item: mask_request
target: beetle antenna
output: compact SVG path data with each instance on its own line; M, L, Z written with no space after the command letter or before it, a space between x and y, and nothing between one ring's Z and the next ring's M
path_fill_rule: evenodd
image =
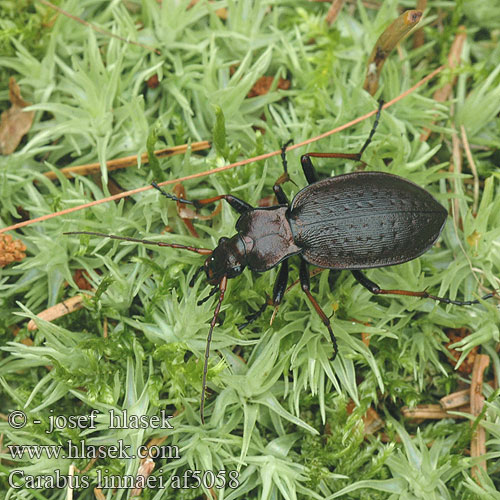
M219 288L219 284L215 286L214 286L207 296L205 298L201 299L197 302L198 307L199 306L203 304L207 301L216 293Z
M205 424L204 413L204 409L206 389L206 383L208 368L208 362L210 350L210 345L212 337L213 330L217 321L221 306L227 286L227 275L224 275L221 280L218 286L220 293L218 302L214 311L214 315L210 325L209 333L207 338L204 362L203 376L202 381L202 388L200 408L200 412L201 420L202 424Z
M159 242L160 241L145 240L128 237L117 236L104 233L97 232L81 231L76 232L66 232L62 234L69 235L80 235L84 234L88 235L97 236L113 239L138 243L154 245L164 247L169 247L179 249L183 249L191 251L197 253L201 255L211 255L213 250L204 248L200 248L178 244Z

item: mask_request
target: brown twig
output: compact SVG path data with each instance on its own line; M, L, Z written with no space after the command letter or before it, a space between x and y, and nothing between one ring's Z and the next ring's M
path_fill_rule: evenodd
M484 272L473 267L472 262L463 245L458 233L458 227L462 228L462 221L460 220L459 205L459 197L457 192L458 188L458 182L455 177L452 181L454 187L454 191L456 195L455 199L451 202L451 210L454 230L457 237L458 244L463 254L467 260L470 269L475 279L479 286L483 286L477 276L477 272ZM457 132L453 129L452 136L452 158L450 162L450 172L456 173L458 176L462 171L462 157L460 149L460 143Z
M460 26L457 31L455 38L451 46L448 58L448 67L452 70L458 66L460 62L463 49L467 36L466 30L465 26ZM437 102L446 102L451 95L456 81L456 77L453 77L451 81L446 83L435 91L432 98ZM425 128L420 137L420 142L425 142L428 138L431 132L430 128Z
M451 180L455 197L452 201L452 215L454 226L462 228L462 223L460 218L459 203L459 195L458 190L460 173L462 173L462 157L460 147L460 142L456 130L453 129L452 136L452 157L450 161L449 171L455 175Z
M449 413L443 409L441 405L437 404L423 404L417 406L413 408L404 407L400 410L405 418L414 419L436 419L453 418L457 418L457 416Z
M462 142L469 165L471 171L473 175L474 182L473 195L473 200L472 213L474 216L477 214L479 195L479 179L477 170L470 148L467 136L465 129L463 125L461 125L461 134Z
M441 398L440 400L440 404L443 410L447 411L450 410L455 410L460 407L470 405L470 389L466 389L459 391L457 391Z
M189 145L187 144L161 149L153 152L157 158L162 158L185 153L190 146L192 152L207 149L211 146L209 141L200 141ZM66 167L59 170L64 176L70 178L76 175L88 175L100 171L101 165L99 162L82 165ZM137 165L138 163L138 154L124 157L107 161L106 164L107 170L110 171ZM57 179L57 172L51 171L43 173L46 177L52 180ZM147 151L140 156L141 164L147 164L149 160Z
M83 300L84 296L83 295L77 295L57 304L56 304L41 312L36 316L39 318L46 321L52 321L58 318L71 313L82 308L83 308ZM32 331L38 328L34 320L29 320L27 327L28 331ZM91 297L87 295L87 298Z
M330 7L326 15L326 21L330 27L331 27L337 18L344 4L345 0L332 0L331 6Z
M484 405L483 386L483 377L485 369L489 366L490 359L488 355L481 354L477 356L475 362L472 374L471 387L470 386L471 413L474 417L478 417L481 413ZM486 434L485 429L479 425L476 428L471 441L471 458L480 457L486 454ZM486 460L482 460L480 463L472 468L472 476L477 480L479 467L486 470ZM475 422L471 422L471 426L474 426Z

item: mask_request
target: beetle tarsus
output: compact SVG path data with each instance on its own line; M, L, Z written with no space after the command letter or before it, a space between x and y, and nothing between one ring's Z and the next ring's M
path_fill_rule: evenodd
M319 180L317 173L310 157L325 158L338 158L359 161L364 165L366 165L361 159L364 152L371 142L379 123L380 115L384 104L384 100L380 100L378 109L374 123L367 139L358 153L321 153L313 152L307 153L301 157L301 163L304 174L309 184L313 184Z
M377 284L370 280L359 270L353 270L352 273L355 278L358 282L372 293L376 295L398 295L411 296L421 298L428 298L442 303L460 306L466 306L480 304L480 300L485 300L493 297L496 293L490 293L484 296L479 300L461 301L433 295L429 294L426 290L419 292L395 289L381 289Z
M151 186L158 190L161 194L171 200L182 203L187 204L195 205L195 202L181 198L180 198L165 191L154 181L151 184Z
M384 104L384 102L382 99L379 101L379 105L378 110L376 114L375 120L369 135L367 139L361 149L359 153L359 159L360 159L363 153L368 146L370 144L373 137L378 126L381 112Z
M288 165L286 157L286 151L288 146L293 143L293 139L290 139L282 146L281 151L281 155L282 163L285 174L287 174L287 165Z
M493 297L497 294L494 293L489 293L478 299L466 301L462 301L446 298L438 297L430 294L426 294L426 297L446 304L450 304L460 306L467 306L480 304L482 300L483 301Z
M220 195L210 198L198 200L187 200L168 193L161 188L155 181L150 184L164 196L173 201L193 205L196 209L200 209L207 205L223 199L229 203L231 207L241 214L245 212L253 209L253 207L244 201L230 194L226 194Z
M269 304L267 300L266 300L258 310L250 314L245 317L246 321L246 322L238 325L237 327L240 332L242 330L258 319L263 313L266 309Z

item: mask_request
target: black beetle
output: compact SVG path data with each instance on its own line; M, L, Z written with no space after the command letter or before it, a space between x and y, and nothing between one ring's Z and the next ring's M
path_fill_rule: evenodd
M221 237L215 250L90 232L70 232L64 234L85 234L188 250L208 256L203 266L196 272L191 284L201 270L205 270L208 280L214 287L202 303L219 291L219 297L210 326L205 354L200 412L204 423L204 405L210 343L229 279L240 275L245 267L261 273L282 263L274 286L272 301L266 301L260 309L248 317L245 326L260 316L268 305L278 306L282 300L288 282L288 259L297 254L301 259L299 276L302 288L328 330L334 350L333 360L338 353L337 343L328 318L310 292L308 264L324 268L350 270L357 281L374 294L395 294L429 298L442 302L458 305L479 304L478 300L458 301L431 295L426 291L384 290L361 273L363 269L395 265L415 259L429 249L438 238L446 222L447 212L429 193L414 183L395 175L373 171L361 171L319 180L310 157L339 158L359 160L372 138L378 124L383 102L380 103L373 127L359 154L331 153L308 153L301 157L302 168L309 185L298 192L290 204L280 185L289 180L285 153L287 145L282 148L283 175L277 180L273 188L279 205L265 208L256 208L230 194L225 194L202 200L186 200L166 193L155 183L151 184L169 199L199 207L224 199L241 215L236 224L237 234L230 238ZM492 293L484 296L483 300L492 297Z

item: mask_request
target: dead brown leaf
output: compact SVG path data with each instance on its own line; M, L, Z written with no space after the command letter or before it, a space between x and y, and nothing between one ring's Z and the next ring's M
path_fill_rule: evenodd
M247 95L248 98L267 94L270 90L274 80L274 76L261 76L257 81ZM277 89L288 90L290 87L290 81L282 78L279 78Z
M462 351L458 351L450 347L452 345L462 340L472 332L463 327L459 329L449 329L445 330L446 335L448 336L449 340L445 345L452 357L453 358L449 358L449 362L455 367L462 354ZM461 373L466 374L470 374L472 371L478 351L478 347L476 345L469 353L458 368L457 370Z
M219 214L222 208L221 202L219 202L216 208L208 215L202 215L186 206L187 205L183 203L177 202L177 209L179 216L183 219L188 219L209 220ZM180 182L174 186L173 190L175 194L178 198L186 199L186 193L184 188Z
M90 282L89 281L90 277L87 271L81 269L77 269L73 275L73 278L75 282L80 290L85 290L89 291L93 288Z
M22 138L30 129L32 125L34 117L34 111L24 111L22 109L32 104L22 99L20 89L13 77L9 78L9 99L11 103L11 108L2 113L0 121L0 153L6 155L13 153L19 144Z

